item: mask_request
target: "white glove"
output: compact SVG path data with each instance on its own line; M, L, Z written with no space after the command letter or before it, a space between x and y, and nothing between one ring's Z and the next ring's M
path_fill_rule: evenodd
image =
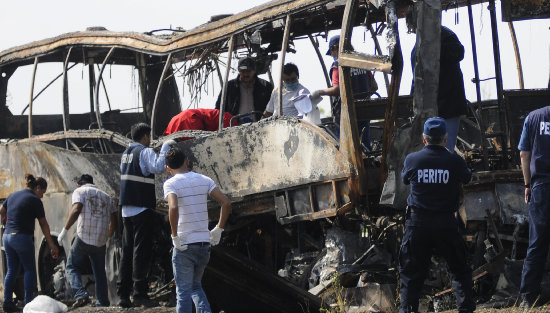
M163 142L163 146L165 145L172 146L177 144L175 140L171 139Z
M175 248L180 251L185 251L187 248L187 246L183 244L184 240L178 236L172 236L172 241L174 248Z
M64 227L57 237L58 244L62 247L63 245L63 241L67 233L67 231Z
M311 100L316 100L320 98L321 97L320 92L321 94L321 90L315 90L314 92L309 95L311 96L309 96Z
M210 242L212 246L218 245L221 239L222 232L225 230L217 226L211 230L210 233Z

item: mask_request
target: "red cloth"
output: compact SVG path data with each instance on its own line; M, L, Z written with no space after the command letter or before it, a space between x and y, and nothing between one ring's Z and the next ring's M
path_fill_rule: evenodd
M183 111L172 118L163 134L165 136L181 130L196 130L217 131L219 123L219 109L189 109ZM229 112L224 112L224 128L229 127L232 116Z

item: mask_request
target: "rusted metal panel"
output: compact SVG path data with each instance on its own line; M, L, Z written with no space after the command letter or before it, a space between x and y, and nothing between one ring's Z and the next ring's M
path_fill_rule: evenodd
M391 73L392 65L391 61L389 57L385 56L370 55L358 52L345 52L338 56L338 62L340 66L344 66L363 69L371 71L380 71L386 73Z
M85 173L92 175L97 186L116 199L119 191L119 165L120 155L102 155L87 153L81 153L59 148L40 142L11 142L0 146L0 199L6 198L12 193L25 187L24 175L28 173L45 178L48 184L48 189L42 200L44 205L46 218L49 224L52 235L56 235L62 230L71 207L72 193L76 187L76 178ZM35 251L38 261L38 254L42 245L45 245L44 237L38 224L35 228L36 247ZM40 288L44 288L47 279L40 275ZM76 229L74 226L68 234L68 239L71 240ZM40 261L36 263L37 269L41 274ZM69 255L67 250L64 255Z
M227 61L225 74L222 86L222 91L220 107L218 126L218 130L220 133L223 129L223 124L224 112L226 104L227 98L227 91L230 71L231 69L231 63L234 46L235 37L231 36L229 40L228 46L229 46L227 55L229 56Z
M340 80L341 114L340 119L340 151L353 166L355 170L352 177L349 182L350 195L354 204L359 205L361 197L366 200L367 194L367 172L362 159L361 154L360 143L354 103L352 94L350 68L339 64L338 68ZM352 21L359 1L352 0L347 1L342 22L342 28L340 36L339 49L338 54L340 55L351 46Z
M342 153L337 150L337 142L316 126L292 117L283 116L278 118L269 118L252 124L224 129L220 134L213 133L209 136L197 138L177 144L189 155L194 171L209 176L215 181L222 191L231 197L236 198L271 191L281 190L297 186L330 180L348 179L354 169ZM162 181L167 178L166 174L157 177L157 195L162 195Z
M405 157L411 152L420 150L422 146L421 137L423 130L423 123L427 117L435 116L437 112L437 93L439 77L440 37L440 29L441 1L427 0L415 4L418 22L417 33L417 45L414 77L415 87L413 98L413 107L414 117L409 127L396 129L391 124L388 133L393 133L393 136L386 136L384 146L387 150L387 178L381 177L384 183L380 203L397 208L404 208L406 204L406 199L409 193L409 187L403 184L400 175ZM386 174L383 170L382 175ZM395 13L390 15L395 16Z
M283 109L283 93L282 95L283 87L283 70L285 59L288 44L289 40L292 18L289 13L286 17L284 32L282 41L282 45L280 54L279 75L280 79L275 86L278 86L278 102L277 100L278 113L281 117L284 114ZM220 115L220 121L223 119Z
M550 18L550 0L540 0L536 1L524 0L503 0L501 5L502 13L502 17L503 21L515 21L520 20Z
M486 211L488 210L491 214L500 218L500 223L505 224L514 224L515 220L514 215L528 215L527 207L524 202L523 182L521 170L507 170L505 171L491 171L474 173L471 182L464 186L464 198L463 205L461 209L461 215L466 222L471 221L485 221L487 217Z
M164 40L154 36L137 33L118 33L107 31L97 31L75 32L13 48L0 53L0 65L12 62L17 60L30 58L51 53L60 48L67 46L105 46L125 48L157 55L165 55L186 48L192 48L205 45L268 22L299 12L328 3L328 0L283 0L279 1L273 1L219 21L210 23L168 40Z
M385 183L388 173L388 167L387 162L389 147L391 146L396 124L397 108L398 98L400 86L403 67L403 60L398 29L398 21L395 1L390 1L386 6L386 14L388 22L388 35L390 47L390 54L392 62L392 77L390 87L389 85L388 100L389 104L386 108L384 119L385 120L384 127L382 150L381 173L380 181Z
M48 183L48 189L44 199L49 198L48 194L62 193L67 194L71 193L76 187L75 179L85 172L94 177L94 183L110 195L115 197L119 191L119 169L120 155L103 155L87 153L81 153L59 148L40 142L23 142L19 141L0 145L0 175L4 178L0 182L0 198L5 198L10 194L25 187L24 175L28 173L45 178ZM67 201L70 202L70 195Z
M34 142L41 142L52 141L62 139L78 138L93 139L106 139L114 142L122 146L128 146L132 142L129 138L124 137L118 133L104 129L99 130L72 130L65 132L58 132L49 134L33 136L34 137L23 139L17 141L21 143Z

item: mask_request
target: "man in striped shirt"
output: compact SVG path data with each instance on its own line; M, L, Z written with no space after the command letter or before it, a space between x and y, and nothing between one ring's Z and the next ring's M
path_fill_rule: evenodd
M164 197L168 201L169 211L169 218L174 249L172 257L174 278L176 283L177 303L177 313L192 313L191 299L195 304L196 312L212 313L201 283L202 276L210 258L210 245L218 245L223 229L231 210L231 204L229 200L219 189L211 178L189 170L189 160L180 149L173 147L166 154L166 169L173 176L164 183ZM222 206L217 225L210 232L208 228L208 220L207 200L208 194Z

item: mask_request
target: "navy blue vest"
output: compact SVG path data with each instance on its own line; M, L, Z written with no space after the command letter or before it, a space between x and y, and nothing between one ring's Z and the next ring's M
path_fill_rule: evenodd
M154 209L156 205L155 187L154 180L154 175L144 176L139 165L140 161L140 153L145 147L142 145L138 145L127 148L122 155L121 162L121 177L119 205L129 205L149 208Z
M530 164L531 178L531 183L532 187L541 184L550 183L550 105L531 112L528 117L528 137L527 137L531 144L531 160Z
M363 69L355 68L350 68L350 72L352 87L353 96L356 98L360 98L365 97L370 95L370 79L371 79L369 71ZM334 61L331 66L329 71L329 75L332 80L332 73L334 70L338 70L338 61Z

